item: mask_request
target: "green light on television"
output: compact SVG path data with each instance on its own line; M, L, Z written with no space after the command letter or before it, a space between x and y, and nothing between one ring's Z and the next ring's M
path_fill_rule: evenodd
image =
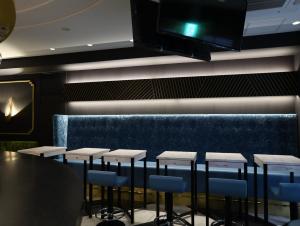
M200 26L198 24L192 23L185 23L184 28L184 35L190 37L197 37L200 31Z

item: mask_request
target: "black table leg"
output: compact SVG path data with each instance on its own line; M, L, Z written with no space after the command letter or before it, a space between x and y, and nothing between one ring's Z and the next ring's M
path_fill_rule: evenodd
M268 165L264 164L263 167L263 172L264 170L263 174L265 175L263 175L264 179L264 222L267 226L268 222Z
M156 217L159 217L160 211L160 200L159 193L157 190L156 195ZM159 159L157 159L156 162L156 175L160 175L160 170Z
M63 164L67 164L67 161L66 156L67 155L63 154Z
M195 185L195 213L199 212L198 211L198 186L197 182L198 184L197 175L197 164L195 161L195 170L194 175L195 173L194 177Z
M195 194L195 177L194 179L195 174L194 170L195 165L194 161L191 161L191 225L194 226L195 224L195 196L194 198Z
M144 209L148 208L147 207L147 157L145 157L144 160L144 179L143 177L144 181Z
M92 216L92 212L93 196L93 185L91 184L89 184L89 218L93 217ZM89 169L92 170L93 168L93 156L90 156L89 161Z
M105 187L103 186L101 186L101 209L103 209L105 204L104 205L105 197ZM102 157L101 160L101 170L103 171L105 170L105 166L104 157ZM101 213L101 219L105 218L104 217L103 213L102 215Z
M119 186L117 189L117 203L118 207L121 207L121 189ZM118 176L121 176L121 164L122 163L118 162L118 166L117 171Z
M168 167L169 166L165 165L164 170L164 175L167 176L168 176ZM168 201L165 197L165 211L167 211L167 210L168 202L167 204Z
M245 199L245 220L244 218L245 222L245 226L248 226L248 192L247 193L247 195ZM244 165L244 180L246 181L247 185L247 191L248 191L248 168L247 168L248 166L246 162Z
M254 217L256 222L258 219L258 202L257 204L258 199L258 195L257 184L258 184L257 181L257 165L258 164L254 163L254 184L253 182L254 186Z
M295 220L298 219L298 207L297 203L293 202L291 202L290 205L290 218L291 220ZM294 183L294 172L290 172L290 183Z
M209 208L209 163L207 160L205 163L205 184L206 200L206 226L209 226L209 211L210 213Z
M83 193L85 204L87 200L86 195L87 197L87 185L86 187L87 183L86 185L87 181L87 162L88 161L84 160L84 166L83 181L83 187L84 195Z
M131 202L131 222L133 225L134 221L134 166L135 168L134 163L134 158L132 158L131 161L131 200L130 198Z
M239 216L240 220L242 217L242 200L240 197L238 200L238 204L239 208L238 206ZM242 172L240 167L238 170L238 180L242 180Z

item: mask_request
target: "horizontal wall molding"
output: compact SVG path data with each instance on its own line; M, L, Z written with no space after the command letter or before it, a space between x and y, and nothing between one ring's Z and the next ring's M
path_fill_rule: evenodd
M280 73L252 74L217 76L185 77L175 78L151 79L114 81L82 83L73 83L65 84L64 92L66 101L103 101L126 100L140 100L163 99L201 98L230 97L272 96L282 96L297 95L297 72L284 72Z

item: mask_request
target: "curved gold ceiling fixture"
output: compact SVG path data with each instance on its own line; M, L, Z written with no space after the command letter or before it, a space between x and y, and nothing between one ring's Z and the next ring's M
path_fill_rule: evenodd
M0 43L6 39L11 33L15 25L16 21L16 16L15 5L13 0L0 0Z

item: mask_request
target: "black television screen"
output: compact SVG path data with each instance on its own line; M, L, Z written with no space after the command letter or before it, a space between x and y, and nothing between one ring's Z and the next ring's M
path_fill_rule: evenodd
M158 32L165 34L169 34L182 37L189 39L200 40L219 47L223 47L231 49L240 50L244 27L247 7L247 0L160 0L160 4L158 26Z
M211 57L210 54L210 50L207 45L204 45L201 41L183 38L178 36L161 34L157 30L159 7L159 1L149 0L131 0L133 30L134 46L139 47L145 48L157 51L168 54L175 54L183 56L190 57L203 60L210 61Z

